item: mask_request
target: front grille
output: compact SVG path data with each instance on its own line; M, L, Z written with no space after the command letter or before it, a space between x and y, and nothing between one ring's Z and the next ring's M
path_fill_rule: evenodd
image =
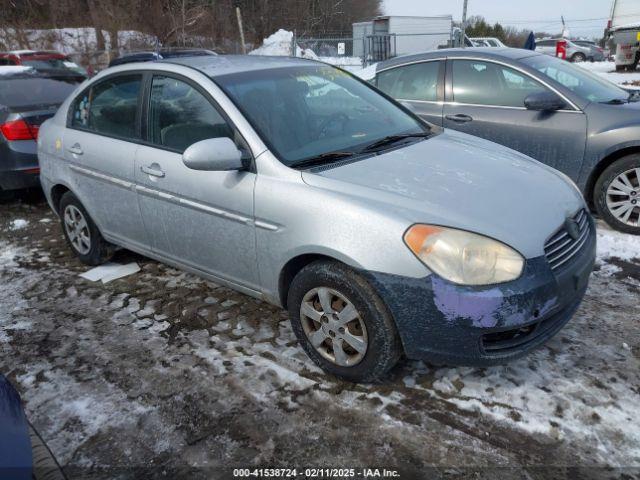
M580 252L582 248L586 243L590 235L589 222L589 214L582 208L573 218L578 226L577 235L571 236L565 225L547 241L544 248L546 257L551 269L555 271L563 266L573 257Z

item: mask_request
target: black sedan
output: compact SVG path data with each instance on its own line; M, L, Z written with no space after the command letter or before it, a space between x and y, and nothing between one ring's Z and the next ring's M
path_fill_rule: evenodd
M59 106L83 79L77 75L58 72L38 72L28 67L8 66L0 68L0 195L16 190L34 187L39 187L39 168L37 156L37 139L39 127L45 120L53 116Z

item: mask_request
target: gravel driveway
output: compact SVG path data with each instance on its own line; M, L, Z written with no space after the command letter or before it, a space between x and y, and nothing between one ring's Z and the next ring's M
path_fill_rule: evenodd
M404 360L384 385L351 385L327 376L313 365L298 346L283 310L126 251L117 252L116 262L139 262L141 272L107 284L89 282L78 275L88 270L70 255L55 217L40 198L0 203L0 371L19 389L29 416L71 478L232 478L231 467L383 467L399 469L404 478L512 478L640 478L640 238L620 235L599 224L599 262L584 303L575 318L547 345L520 361L493 368L444 368Z

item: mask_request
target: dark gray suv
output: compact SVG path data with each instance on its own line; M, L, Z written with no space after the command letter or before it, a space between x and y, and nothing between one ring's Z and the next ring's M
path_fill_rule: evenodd
M509 147L562 171L576 183L591 206L615 229L640 235L640 101L640 96L619 87L579 67L546 55L522 49L473 48L444 50L395 58L377 65L374 78L369 78L383 91L402 102L429 122L484 138Z

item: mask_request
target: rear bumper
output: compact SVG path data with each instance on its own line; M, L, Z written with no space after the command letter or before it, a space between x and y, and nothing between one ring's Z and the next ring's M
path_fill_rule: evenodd
M39 186L39 168L36 142L32 140L26 140L24 141L17 141L0 143L0 189L5 190L16 190L35 187Z
M544 256L527 260L522 276L513 282L482 288L455 285L434 274L422 279L414 279L377 273L367 274L392 312L408 358L426 360L437 364L483 366L503 363L522 356L549 340L571 319L584 297L595 259L596 236L594 222L590 220L590 237L580 253L560 271L553 272Z

